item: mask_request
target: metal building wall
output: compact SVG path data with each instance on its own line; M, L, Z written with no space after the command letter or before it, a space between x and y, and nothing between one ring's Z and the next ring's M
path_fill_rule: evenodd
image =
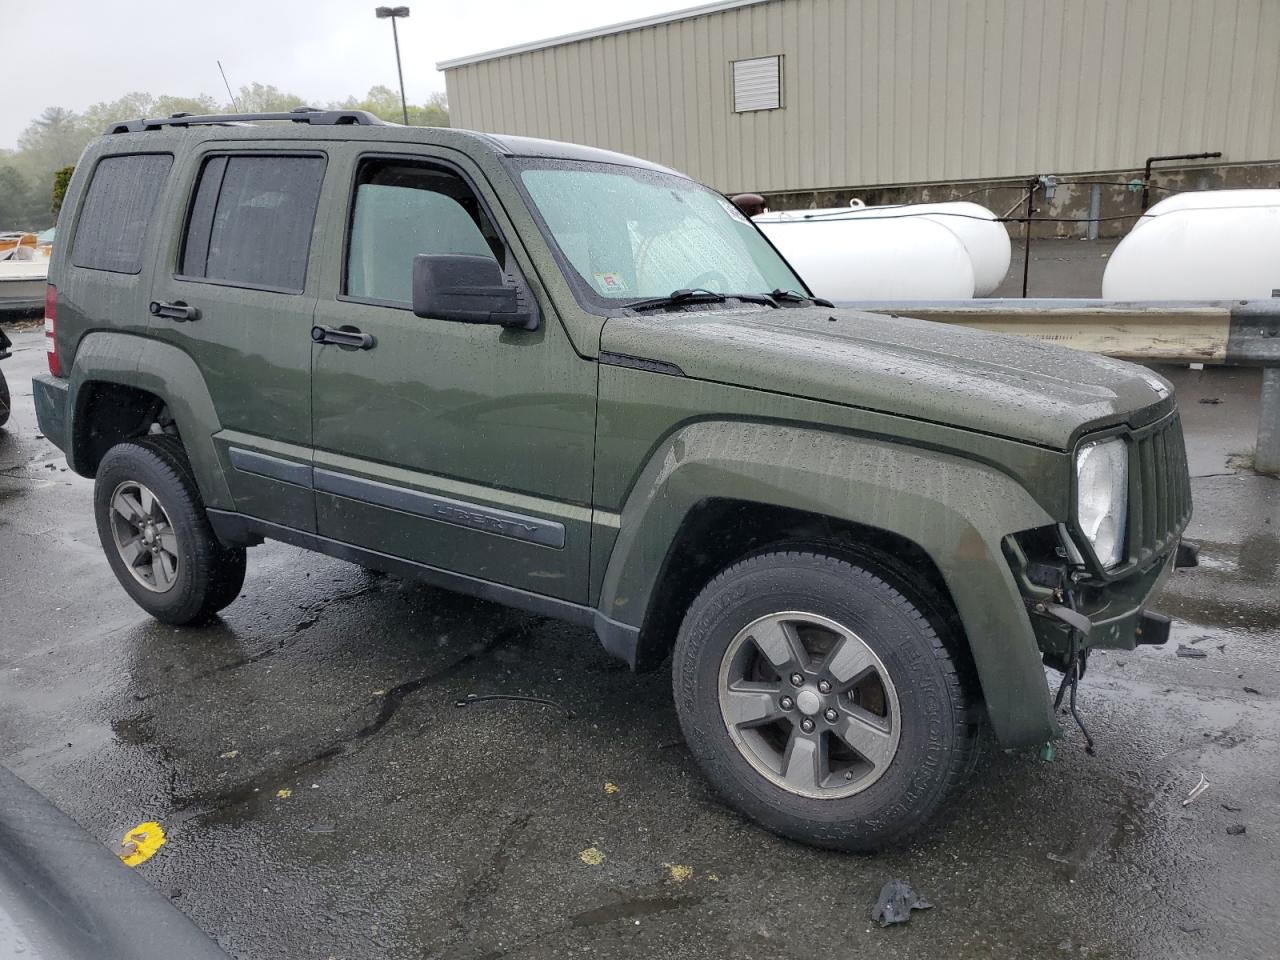
M726 191L772 191L978 179L1041 172L1067 173L1132 168L1151 155L1222 149L1225 163L1280 158L1280 0L767 0L720 12L500 57L445 69L451 120L459 127L576 141L631 153L674 167ZM774 54L783 55L783 109L733 114L730 61Z

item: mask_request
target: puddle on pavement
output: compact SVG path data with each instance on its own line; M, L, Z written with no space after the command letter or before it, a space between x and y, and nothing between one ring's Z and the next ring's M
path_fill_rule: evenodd
M1250 534L1237 543L1225 543L1202 540L1198 541L1201 549L1200 565L1204 570L1229 574L1236 580L1247 583L1264 583L1273 582L1280 571L1280 537L1269 532Z
M587 927L623 919L633 919L695 906L703 902L701 897L687 896L667 896L627 900L583 911L570 918L570 927Z

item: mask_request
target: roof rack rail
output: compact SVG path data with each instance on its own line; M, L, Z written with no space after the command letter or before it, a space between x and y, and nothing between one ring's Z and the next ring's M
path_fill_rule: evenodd
M188 113L176 113L166 118L142 119L113 123L106 128L105 135L158 130L164 127L185 127L197 125L231 125L266 120L284 120L312 125L389 125L384 121L365 110L327 110L302 106L287 112L253 113L206 115L192 115Z

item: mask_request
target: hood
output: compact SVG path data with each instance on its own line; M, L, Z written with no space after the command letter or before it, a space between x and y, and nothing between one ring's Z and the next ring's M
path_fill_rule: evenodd
M871 314L849 309L769 308L664 313L608 319L601 338L601 350L677 365L688 377L798 396L904 416L1020 440L1062 450L1069 449L1082 429L1127 421L1136 426L1154 419L1173 406L1172 388L1165 380L1137 365L1027 339L905 317Z

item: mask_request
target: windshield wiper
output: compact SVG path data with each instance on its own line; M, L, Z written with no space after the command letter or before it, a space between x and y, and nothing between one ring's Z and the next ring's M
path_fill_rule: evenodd
M835 307L833 303L825 299L805 295L793 290L784 290L779 288L772 291L769 295L774 299L780 301L800 303L801 302L809 302L817 306L829 308Z
M640 300L624 305L633 310L646 310L701 303L719 303L732 299L778 307L776 300L768 294L734 293L718 293L702 288L686 288L676 290L665 296Z

